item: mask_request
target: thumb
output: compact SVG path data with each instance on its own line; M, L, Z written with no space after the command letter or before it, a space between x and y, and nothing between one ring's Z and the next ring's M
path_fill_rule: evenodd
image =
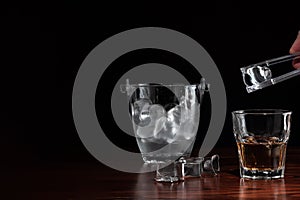
M289 51L291 55L292 54L296 52L299 51L300 51L300 31L298 31L298 34L296 38Z

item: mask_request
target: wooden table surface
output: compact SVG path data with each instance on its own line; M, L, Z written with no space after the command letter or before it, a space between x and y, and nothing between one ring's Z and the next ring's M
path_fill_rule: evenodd
M300 147L288 147L286 166L285 178L277 180L246 180L240 179L238 172L238 162L235 148L216 148L209 154L211 155L216 153L220 155L221 172L218 176L212 177L191 178L179 183L157 183L153 181L153 173L136 174L120 172L112 169L103 165L99 161L87 162L63 162L65 161L38 164L33 166L29 165L19 166L7 166L3 168L1 178L2 185L1 190L2 199L69 199L83 199L87 200L92 199L284 199L300 199L300 162L299 158L300 152Z

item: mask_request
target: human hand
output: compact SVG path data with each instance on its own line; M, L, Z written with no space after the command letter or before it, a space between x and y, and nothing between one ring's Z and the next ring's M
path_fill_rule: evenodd
M294 54L296 52L300 52L300 32L299 30L297 37L291 47L289 52L292 54ZM300 59L298 58L297 58L293 60L293 64L294 68L300 69Z

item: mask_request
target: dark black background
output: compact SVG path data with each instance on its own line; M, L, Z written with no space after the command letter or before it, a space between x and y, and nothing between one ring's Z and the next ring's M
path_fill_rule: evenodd
M230 146L234 145L230 112L237 109L254 108L281 108L293 110L292 130L289 145L295 146L299 144L300 99L298 94L300 81L298 77L251 94L246 93L239 68L247 65L287 54L300 28L300 18L296 6L286 1L264 6L259 3L237 3L226 1L222 3L213 1L196 3L171 2L163 4L155 1L147 1L143 3L121 4L116 2L109 5L103 3L97 4L74 1L68 1L59 4L27 4L8 5L1 8L1 97L2 101L1 118L1 134L0 147L3 160L16 161L48 161L60 159L70 159L75 160L84 158L93 159L79 139L72 119L72 89L77 71L85 58L92 49L104 40L115 34L133 28L149 26L165 27L179 31L191 37L198 42L205 48L217 65L224 81L227 95L227 116L221 136L218 141L217 146ZM131 141L115 139L115 143L126 148L130 147L135 149Z

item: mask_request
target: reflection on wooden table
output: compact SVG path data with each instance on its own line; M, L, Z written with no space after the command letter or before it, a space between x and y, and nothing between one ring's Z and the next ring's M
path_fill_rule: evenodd
M221 172L216 176L209 176L197 178L189 178L182 182L174 183L158 183L153 180L154 172L139 174L120 172L103 165L97 161L79 162L40 163L33 166L6 166L1 177L3 187L2 198L7 194L12 199L284 199L300 199L300 162L298 158L300 151L300 147L289 147L287 154L285 178L274 180L248 180L239 178L237 153L235 148L224 148L214 149L211 153L220 155L220 160Z

